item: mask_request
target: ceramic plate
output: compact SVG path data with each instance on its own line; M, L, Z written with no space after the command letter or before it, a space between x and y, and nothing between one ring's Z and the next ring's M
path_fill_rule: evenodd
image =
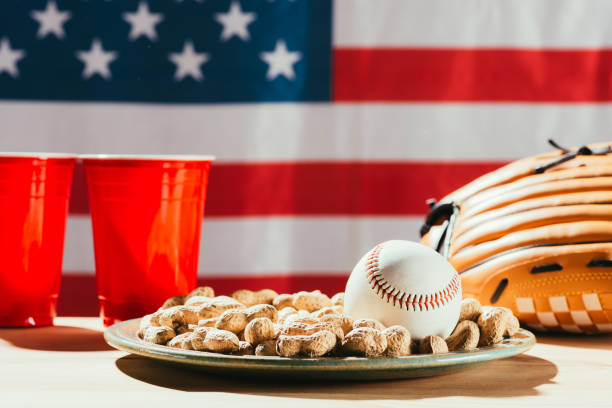
M106 330L104 336L107 343L118 349L139 355L211 373L236 376L265 377L276 377L300 379L368 380L392 379L433 376L465 369L487 362L520 354L530 349L535 343L535 335L521 328L515 336L504 340L501 344L472 351L430 355L414 355L392 358L361 358L357 357L337 358L305 358L295 359L279 357L235 356L196 351L177 349L143 342L136 335L139 325L139 318L115 324Z

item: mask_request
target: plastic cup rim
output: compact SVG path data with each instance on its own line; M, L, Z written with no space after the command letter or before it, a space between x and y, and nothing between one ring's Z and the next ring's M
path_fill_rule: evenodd
M216 159L216 157L212 155L187 155L176 154L172 155L150 154L82 154L77 157L81 159L108 160L155 160L178 161L212 161Z
M10 157L19 158L47 159L49 158L56 159L77 159L79 155L71 153L45 152L0 152L0 157L3 158L12 158Z

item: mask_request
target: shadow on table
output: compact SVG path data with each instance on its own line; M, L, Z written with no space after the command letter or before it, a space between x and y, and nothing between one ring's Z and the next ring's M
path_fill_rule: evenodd
M583 334L561 333L537 333L537 343L577 348L583 348L609 350L612 350L612 333L587 335Z
M156 386L184 391L236 393L267 396L322 399L367 400L407 400L433 398L452 396L500 397L528 396L538 395L537 387L543 384L550 384L557 373L557 366L545 359L523 355L493 362L477 367L440 377L421 378L405 380L366 382L287 382L276 380L266 380L230 378L183 369L160 362L135 355L129 355L116 360L116 367L125 374L133 378Z
M20 348L49 351L83 352L92 351L106 351L114 349L105 343L102 332L78 327L64 326L50 326L44 327L4 328L0 330L0 340L4 340Z

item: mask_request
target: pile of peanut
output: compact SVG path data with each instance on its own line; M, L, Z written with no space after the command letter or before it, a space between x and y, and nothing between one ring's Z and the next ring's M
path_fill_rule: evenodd
M407 329L401 326L386 327L374 319L353 319L343 313L344 293L339 293L330 298L319 291L282 294L267 289L256 292L241 289L228 296L215 296L213 288L199 287L187 295L173 297L167 300L158 311L142 318L138 335L144 341L176 348L239 355L298 357L346 356L393 357L412 354L441 353L470 350L499 343L504 337L514 335L519 328L519 322L509 309L498 307L483 307L474 299L463 299L459 322L451 335L446 339L436 336L429 336L414 342Z

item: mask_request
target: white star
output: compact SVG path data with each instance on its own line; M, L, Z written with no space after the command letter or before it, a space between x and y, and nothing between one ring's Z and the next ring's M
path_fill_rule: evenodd
M180 53L171 53L169 56L170 61L177 65L177 67L174 78L178 82L188 75L196 80L200 81L204 79L201 70L201 65L209 61L209 55L206 53L197 53L195 52L193 43L189 40L187 40L184 45L183 51Z
M260 58L268 64L269 66L266 76L267 80L274 80L277 76L282 75L290 80L294 80L295 76L293 65L299 61L302 57L301 53L297 51L293 52L288 51L284 40L278 40L273 52L264 52L260 53Z
M243 13L239 2L232 2L227 13L215 13L215 20L223 25L223 30L221 34L221 40L226 41L235 35L247 42L250 38L247 26L249 24L256 20L256 13Z
M61 39L65 37L67 33L64 33L64 23L70 19L71 13L68 11L59 11L54 1L49 1L47 4L47 8L43 10L34 10L30 15L34 20L38 21L38 33L35 35L39 38L44 38L50 34L55 34L56 37Z
M7 38L3 38L0 42L0 74L6 71L9 74L14 77L19 77L19 72L17 66L17 62L21 59L25 57L26 53L22 50L11 49L10 43Z
M62 39L66 36L63 27L64 23L71 18L71 13L68 11L58 11L55 1L48 1L45 11L35 10L31 12L31 17L39 22L39 28L37 34L37 38L43 38L50 34L54 34L57 38Z
M88 79L94 75L98 74L105 79L111 79L111 72L108 65L117 58L117 52L111 51L105 52L99 39L93 39L90 51L78 51L76 54L78 59L82 61L85 65L84 70L82 75L84 79Z
M163 13L151 13L147 3L140 2L137 11L132 13L123 13L123 17L131 26L131 30L129 36L129 40L135 40L142 35L146 36L149 40L154 41L157 39L157 34L155 29L155 25L160 23L164 18Z

